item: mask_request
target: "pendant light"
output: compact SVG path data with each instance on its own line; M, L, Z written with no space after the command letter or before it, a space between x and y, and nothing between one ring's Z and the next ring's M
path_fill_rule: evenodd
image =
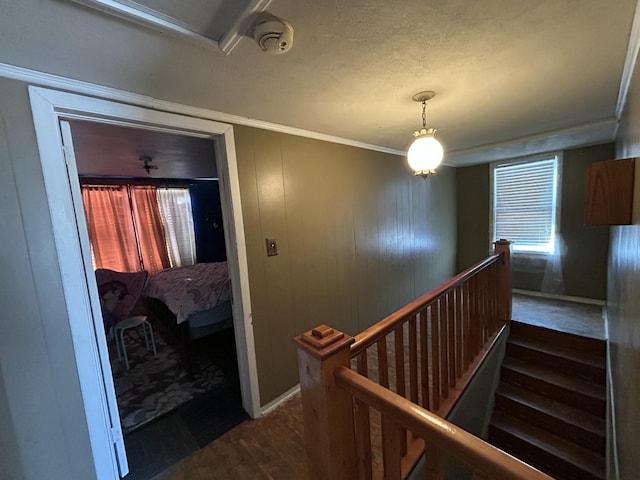
M443 148L440 143L434 136L436 130L432 128L426 129L426 102L435 96L435 92L431 91L424 91L416 94L412 97L414 101L422 103L422 129L413 133L415 138L408 150L407 155L408 162L410 166L414 171L414 175L425 177L435 173L435 169L439 166L443 158Z

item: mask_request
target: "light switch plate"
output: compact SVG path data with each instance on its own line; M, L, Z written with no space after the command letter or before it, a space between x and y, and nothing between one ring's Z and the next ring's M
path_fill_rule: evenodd
M274 256L278 255L278 253L277 242L275 238L267 238L266 241L267 256Z

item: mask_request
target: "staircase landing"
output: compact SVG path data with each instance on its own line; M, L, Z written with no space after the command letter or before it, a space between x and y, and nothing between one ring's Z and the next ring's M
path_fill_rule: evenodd
M517 321L550 329L598 339L605 339L605 330L603 316L603 307L600 305L547 298L513 291L512 298L512 319Z

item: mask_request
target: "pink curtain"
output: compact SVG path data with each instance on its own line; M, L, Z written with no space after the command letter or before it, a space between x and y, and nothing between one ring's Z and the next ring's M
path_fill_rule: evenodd
M95 267L127 272L133 272L142 270L140 263L133 222L130 212L130 206L126 187L112 186L82 186L82 194L90 240L94 259Z
M157 189L153 186L131 186L131 193L133 210L142 262L146 270L152 273L159 271L170 266L163 226L157 199Z
M126 186L106 186L82 185L82 193L95 267L124 272L132 272L146 270L152 273L170 267L162 223L156 196L156 186L130 186L130 196Z

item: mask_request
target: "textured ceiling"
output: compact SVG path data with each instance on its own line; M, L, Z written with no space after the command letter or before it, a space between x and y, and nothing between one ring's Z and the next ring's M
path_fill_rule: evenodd
M437 96L427 104L427 125L438 130L437 136L445 145L448 162L454 165L487 161L493 158L611 140L615 131L617 99L637 0L491 0L329 1L273 0L267 11L290 21L295 30L293 49L284 55L263 54L252 39L244 38L229 55L117 18L67 0L0 0L0 62L66 76L167 100L404 151L411 140L411 133L420 126L420 105L410 100L413 94L422 90L436 90ZM182 20L211 18L213 5L222 12L225 1L210 2L189 0ZM175 8L176 2L144 0L146 7Z

